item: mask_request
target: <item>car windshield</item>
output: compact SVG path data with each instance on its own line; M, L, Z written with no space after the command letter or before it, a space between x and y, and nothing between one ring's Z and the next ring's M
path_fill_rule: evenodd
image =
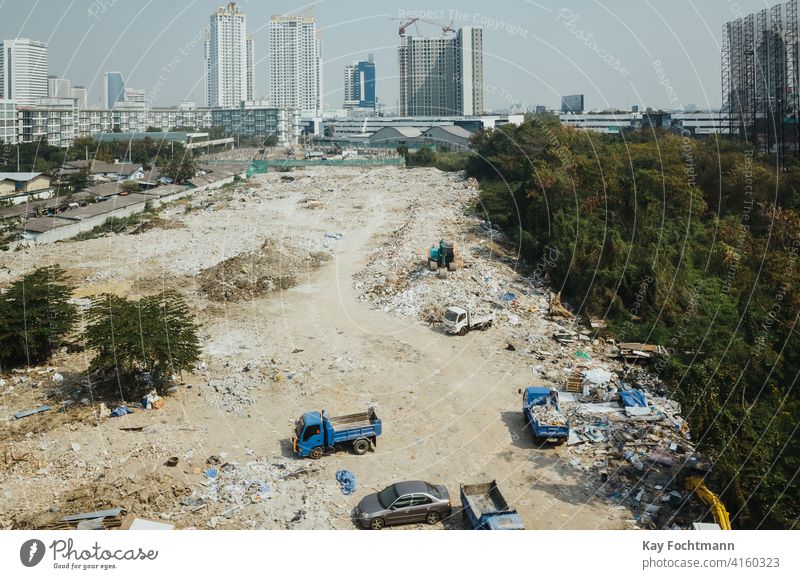
M304 425L304 420L301 418L296 421L295 426L295 432L298 439L301 437L303 431Z
M444 316L446 320L455 322L458 318L458 313L452 310L448 309L445 313Z
M393 484L392 486L388 487L379 493L378 492L378 497L379 501L384 508L387 508L393 504L398 498L398 494Z
M426 483L427 490L429 494L437 498L442 499L443 497L439 489L438 489L432 485Z

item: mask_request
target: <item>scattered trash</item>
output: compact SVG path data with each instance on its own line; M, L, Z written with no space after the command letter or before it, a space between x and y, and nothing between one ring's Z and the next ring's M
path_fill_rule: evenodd
M159 409L163 407L164 403L163 399L157 394L155 390L151 390L146 396L141 399L141 404L144 409Z
M166 460L165 465L169 467L174 467L178 465L179 459L179 458L174 456L169 458Z
M516 347L512 344L510 343L509 342L505 348L505 350L510 351L516 351Z
M60 520L63 522L71 522L92 519L99 519L101 520L108 517L115 517L126 514L125 510L121 508L114 508L105 510L88 512L65 516Z
M591 356L588 354L582 351L577 351L575 355L579 358L585 360L591 360Z
M217 477L218 475L218 470L215 468L209 468L205 470L204 474L206 478L213 479Z
M583 378L592 384L597 385L601 385L610 382L613 375L611 372L598 368L594 369L583 372ZM579 352L576 354L580 357L583 352ZM588 357L584 359L589 359Z
M81 449L81 445L78 443L76 442L71 444L71 447L74 453L75 451L76 455L80 450Z
M500 296L500 301L505 302L512 302L516 300L516 296L515 294L510 292L507 292Z
M13 415L15 419L20 419L26 417L44 412L50 410L50 405L44 405L34 409L17 412Z
M52 375L51 379L53 383L57 384L61 384L64 380L64 379L63 375L59 373L56 373Z
M340 240L345 236L341 233L325 233L323 237L336 240Z
M345 469L337 470L336 477L337 480L340 484L341 490L344 495L349 495L356 491L356 479L354 474L350 471Z
M113 410L109 415L113 417L118 417L133 413L133 410L125 406L119 406Z
M619 392L623 405L627 407L647 407L647 402L645 393L640 390L634 390L625 390Z

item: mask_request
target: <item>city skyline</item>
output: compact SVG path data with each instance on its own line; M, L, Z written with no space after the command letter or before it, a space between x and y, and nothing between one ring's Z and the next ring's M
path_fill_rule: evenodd
M524 2L491 10L473 1L427 8L413 5L400 9L393 3L377 0L368 9L322 2L306 5L278 1L267 6L243 2L239 8L247 15L254 44L255 98L269 97L267 28L271 15L312 11L325 42L323 77L336 80L324 86L323 101L327 109L339 108L344 98L341 69L368 51L376 55L378 98L389 110L398 106L399 92L397 54L399 21L417 14L454 23L454 27L481 26L484 30L485 85L486 109L494 110L541 104L557 109L562 94L585 93L587 109L622 108L635 104L657 108L678 108L675 103L696 103L702 108L717 108L721 103L719 84L722 25L733 18L770 5L762 1L746 0L733 7L696 6L688 1L669 4L669 11L653 3L631 6L617 0L604 5L589 1L574 1L559 9ZM219 8L223 2L200 0L188 4L171 1L159 3L156 27L147 22L152 35L137 34L136 23L143 23L156 7L152 2L102 3L77 0L66 13L48 12L40 5L13 1L3 4L2 38L27 37L46 42L51 49L49 73L87 87L89 105L100 105L104 71L119 69L131 84L144 88L151 105L164 106L188 100L205 103L203 30L208 27L208 15ZM412 35L432 37L441 33L432 25L419 24L408 31ZM70 33L75 29L88 29L82 37Z

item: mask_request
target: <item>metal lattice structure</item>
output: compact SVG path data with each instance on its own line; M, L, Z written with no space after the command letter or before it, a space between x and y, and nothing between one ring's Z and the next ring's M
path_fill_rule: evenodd
M722 112L729 114L728 134L749 142L763 153L775 154L779 163L783 163L787 155L800 156L800 138L797 122L800 110L800 61L797 0L789 1L727 23L723 26L722 68Z

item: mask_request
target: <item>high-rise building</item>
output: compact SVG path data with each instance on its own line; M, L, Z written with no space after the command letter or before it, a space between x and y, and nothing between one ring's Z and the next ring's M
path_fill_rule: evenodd
M430 38L403 36L399 50L400 92L400 115L405 116L431 116L452 115L471 116L483 114L483 62L482 29L477 27L466 27L459 30L455 37Z
M86 88L82 86L73 86L71 92L71 98L76 101L76 107L81 110L87 108L88 104L88 92Z
M456 105L457 113L464 116L478 116L484 113L483 52L483 30L478 27L464 27L458 30L456 38L456 54L455 63L456 85Z
M72 98L71 80L60 78L54 75L50 75L48 78L48 97L58 98L63 99L68 98Z
M19 105L29 106L35 104L37 99L48 97L48 55L46 43L25 38L3 40L0 44L0 97L9 100L13 100Z
M294 108L306 114L310 113L316 116L322 111L322 43L316 28L316 23L313 15L301 15L297 16L273 16L269 24L269 75L272 106Z
M344 105L346 109L356 109L373 112L377 109L376 92L376 76L374 60L371 53L366 61L358 61L345 67L344 98Z
M728 120L721 132L747 141L763 154L775 154L779 164L783 165L786 156L800 157L800 127L797 121L800 116L800 23L798 17L798 0L791 0L738 18L724 24L722 33L722 112ZM701 107L686 104L683 108L685 113Z
M246 71L247 79L246 100L251 101L254 99L254 42L252 36L246 36Z
M104 76L104 90L103 94L104 100L104 109L113 109L116 104L124 99L125 86L125 82L121 73L119 72L107 72Z
M237 107L248 98L248 92L252 93L252 76L248 69L248 61L252 59L252 39L248 40L246 33L246 16L240 12L236 3L231 2L211 15L208 39L206 44L207 90L208 105L212 107Z
M570 95L562 96L561 103L561 113L567 113L581 114L585 111L584 102L584 94L577 94L575 95Z

